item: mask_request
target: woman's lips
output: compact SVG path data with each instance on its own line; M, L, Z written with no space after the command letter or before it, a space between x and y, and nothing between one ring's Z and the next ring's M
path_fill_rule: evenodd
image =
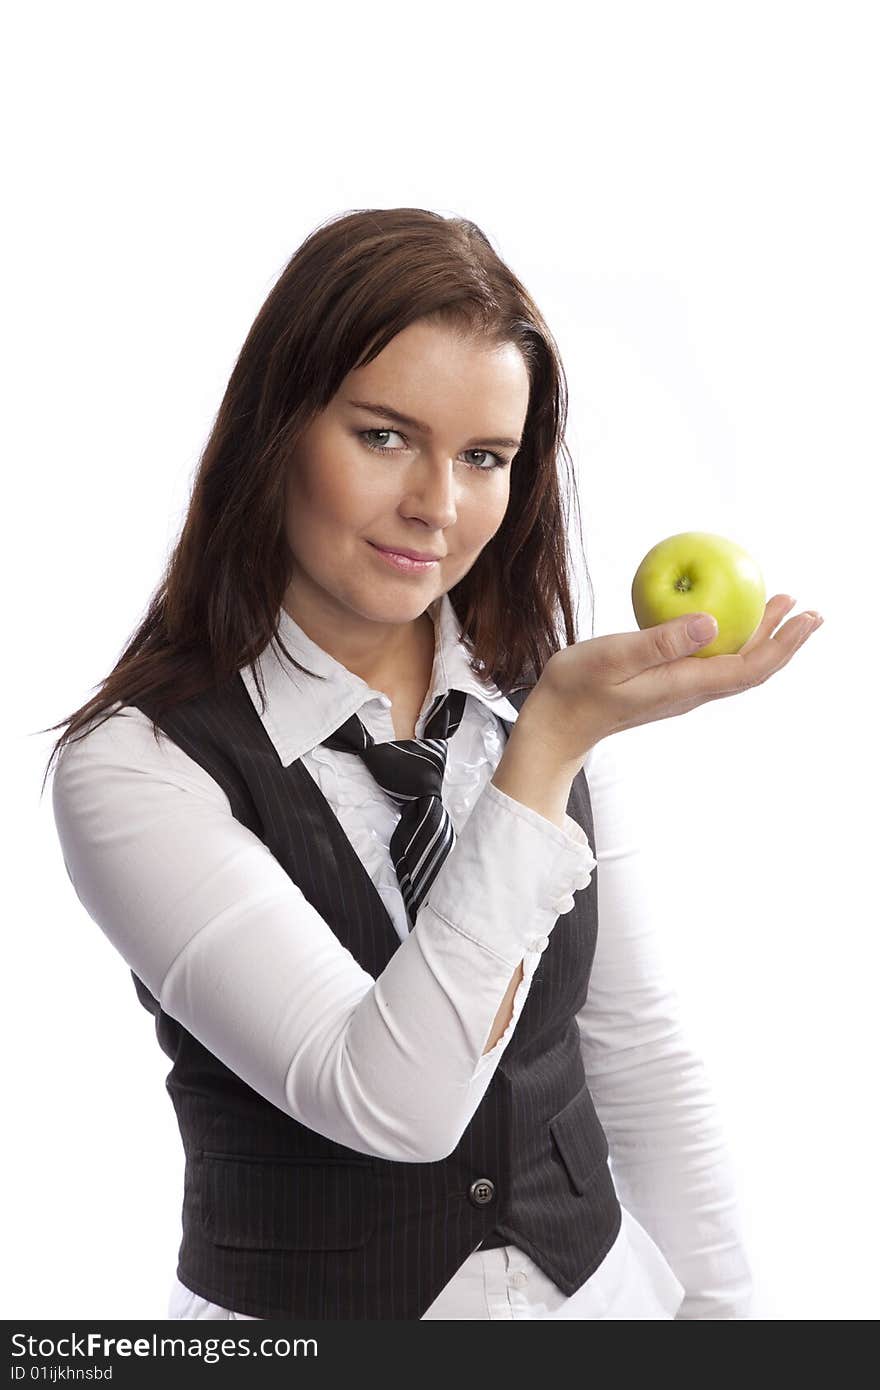
M387 563L400 572L407 573L421 573L431 570L439 564L439 559L416 560L397 552L383 548L371 542L368 542L377 555Z

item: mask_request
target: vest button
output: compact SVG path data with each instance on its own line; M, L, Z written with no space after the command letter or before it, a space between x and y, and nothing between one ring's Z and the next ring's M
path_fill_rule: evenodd
M495 1185L489 1178L480 1178L471 1184L469 1191L469 1198L475 1205L483 1206L491 1202L495 1196Z

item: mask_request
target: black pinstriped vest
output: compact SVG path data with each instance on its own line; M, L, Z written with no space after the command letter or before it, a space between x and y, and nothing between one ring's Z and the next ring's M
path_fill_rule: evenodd
M189 1289L220 1305L258 1318L347 1319L419 1319L476 1246L517 1245L569 1296L594 1272L618 1235L622 1214L607 1163L608 1145L586 1084L575 1015L586 999L598 926L596 869L587 888L574 892L574 906L553 928L516 1027L477 1111L453 1152L441 1161L418 1163L372 1158L310 1130L256 1093L164 1011L133 971L139 1001L155 1015L158 1041L173 1063L166 1080L183 1140L186 1167L177 1276ZM381 896L327 801L301 760L283 765L239 674L161 715L158 726L224 788L236 818L261 839L365 971L378 978L401 943ZM583 771L574 780L567 809L595 846L588 783ZM509 697L519 710L527 691ZM147 700L137 707L151 717Z

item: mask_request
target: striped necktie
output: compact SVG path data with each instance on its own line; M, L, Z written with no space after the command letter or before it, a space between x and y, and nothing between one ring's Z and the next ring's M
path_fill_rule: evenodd
M462 721L467 697L465 691L451 690L439 696L430 709L422 737L377 743L355 713L321 743L330 748L359 754L378 784L403 808L390 843L390 850L410 924L415 925L417 911L454 843L455 835L452 821L441 799L448 741Z

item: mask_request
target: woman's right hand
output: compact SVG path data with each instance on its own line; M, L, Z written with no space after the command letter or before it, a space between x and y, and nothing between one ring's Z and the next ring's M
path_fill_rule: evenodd
M715 631L701 641L688 636L687 625L697 614L693 612L646 629L579 641L552 655L517 717L555 750L562 764L582 763L590 748L607 735L653 721L680 715L708 701L730 696L761 684L784 667L814 629L806 621L817 616L813 610L789 619L777 632L773 631L795 604L786 594L777 594L767 603L761 623L738 653L693 659L693 654L715 637Z

